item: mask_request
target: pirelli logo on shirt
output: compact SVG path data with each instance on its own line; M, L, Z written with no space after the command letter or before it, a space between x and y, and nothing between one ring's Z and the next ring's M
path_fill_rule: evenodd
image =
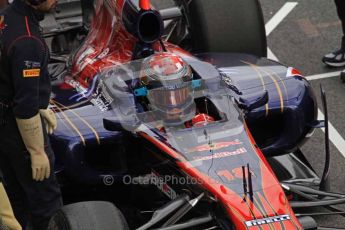
M27 69L23 70L23 76L24 78L28 78L39 77L40 75L40 69L36 68L38 69Z

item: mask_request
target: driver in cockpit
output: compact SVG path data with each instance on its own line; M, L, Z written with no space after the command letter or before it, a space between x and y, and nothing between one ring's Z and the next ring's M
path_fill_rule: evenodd
M194 99L194 90L192 86L193 74L191 67L180 57L172 53L164 52L151 55L151 56L143 60L141 73L140 74L140 85L146 87L148 91L147 97L150 103L151 110L155 112L156 116L163 121L164 125L169 126L183 126L188 128L194 126L202 126L215 120L213 117L207 114L198 112Z

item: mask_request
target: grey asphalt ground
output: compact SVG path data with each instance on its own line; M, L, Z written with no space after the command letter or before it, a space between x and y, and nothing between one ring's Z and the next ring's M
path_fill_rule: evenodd
M268 46L281 62L289 66L293 66L300 70L304 75L312 75L326 73L336 71L342 69L328 68L321 62L322 56L328 52L339 48L342 34L340 21L338 19L334 2L329 0L295 0L299 3L294 9L278 26L268 37ZM317 97L320 98L319 88L320 82L326 91L328 100L329 119L341 136L345 138L345 124L344 120L345 108L344 104L345 88L345 84L342 84L338 76L336 77L311 81L312 86L315 90ZM321 130L317 130L311 139L301 148L315 169L320 175L323 169L324 155L324 134ZM335 147L331 144L332 161L331 162L331 181L332 191L345 193L345 159ZM281 0L260 0L263 10L266 23L287 1ZM337 216L325 217L317 219L320 225L324 225L336 227L345 227L345 218ZM319 100L319 109L322 103Z
M328 52L339 48L342 34L340 20L339 22L333 0L293 0L299 3L294 9L278 26L268 37L268 45L272 51L283 64L295 67L301 71L306 76L336 71L342 69L328 68L321 62L322 56ZM329 119L341 136L345 137L345 124L344 119L345 109L343 95L345 96L345 84L342 84L338 76L336 77L311 81L317 95L320 99L319 86L321 82L327 93L328 101ZM301 148L317 172L321 174L323 168L324 156L324 133L320 130L316 130L312 138ZM345 159L337 149L331 143L332 162L331 183L332 191L345 193ZM283 0L260 0L263 10L266 23L287 1ZM317 218L320 225L338 227L345 227L345 218L337 216ZM162 8L169 6L171 0L152 0ZM319 100L319 107L322 105Z

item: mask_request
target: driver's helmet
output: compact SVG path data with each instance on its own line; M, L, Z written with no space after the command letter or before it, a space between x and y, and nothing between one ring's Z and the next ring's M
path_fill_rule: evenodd
M175 54L166 52L154 54L143 60L141 75L141 84L145 86L148 90L148 94L147 96L153 109L159 112L163 121L172 125L177 125L191 119L195 115L195 110L192 85L193 75L190 67L182 58Z

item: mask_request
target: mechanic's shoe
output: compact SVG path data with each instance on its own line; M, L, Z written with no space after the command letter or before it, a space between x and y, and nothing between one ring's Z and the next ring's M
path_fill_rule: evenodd
M322 60L326 65L334 67L340 67L345 66L345 50L341 49L336 51L335 51L331 53L325 55L322 59Z
M322 59L322 60L326 65L334 67L340 67L345 66L345 36L343 36L342 39L341 43L341 47L340 49L333 52L325 55Z
M340 78L344 84L345 82L345 69L341 71L340 76Z

